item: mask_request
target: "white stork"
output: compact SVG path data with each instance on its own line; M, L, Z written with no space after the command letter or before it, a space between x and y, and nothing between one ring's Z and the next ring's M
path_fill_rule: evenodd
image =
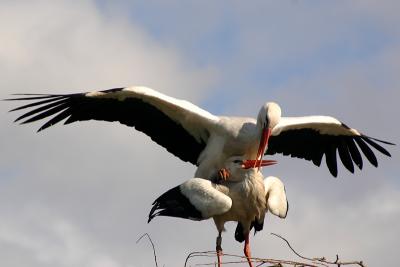
M261 107L257 119L242 117L228 117L216 116L186 101L173 98L146 87L127 87L106 90L72 94L25 95L7 100L26 100L32 102L12 110L32 109L15 120L27 123L54 116L38 129L39 132L65 119L64 124L80 121L91 120L116 121L141 131L149 136L157 143L182 160L190 162L198 166L195 177L209 178L212 173L221 168L226 159L232 156L240 155L248 159L261 159L264 153L271 155L276 153L309 160L319 167L324 154L329 171L333 176L337 177L337 150L343 164L350 172L354 172L353 161L360 170L363 166L363 162L360 149L372 165L377 167L378 162L370 146L390 157L389 152L377 143L392 144L388 142L369 137L349 127L332 117L324 116L292 117L281 117L281 109L276 103L270 102Z
M156 199L150 212L148 222L157 216L166 216L190 219L198 221L213 218L218 232L218 236L216 240L216 248L218 260L218 266L221 267L222 246L221 248L222 238L221 234L224 229L225 222L230 221L237 221L238 225L235 232L235 239L240 242L245 241L244 249L244 253L250 266L253 267L251 260L251 255L249 241L249 233L254 226L255 232L262 230L264 221L265 214L268 210L273 214L282 218L286 217L288 209L288 204L285 189L283 183L276 177L268 177L264 180L260 171L256 168L247 168L247 163L240 157L232 157L227 160L225 167L230 174L229 180L216 177L215 182L201 178L193 178L166 192ZM260 165L265 166L273 164L273 163L263 161Z

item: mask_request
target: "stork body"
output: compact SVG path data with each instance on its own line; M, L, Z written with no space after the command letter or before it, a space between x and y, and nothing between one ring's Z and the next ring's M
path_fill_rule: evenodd
M11 111L31 109L15 120L27 123L51 117L45 124L40 127L39 131L65 120L65 124L81 121L90 120L117 121L147 134L154 141L182 160L187 161L198 166L195 176L209 179L214 172L223 167L224 162L230 157L239 155L245 158L261 160L264 153L272 155L276 153L309 160L319 167L324 154L328 168L332 175L337 176L337 151L343 164L350 172L354 172L354 162L360 170L363 166L362 153L375 166L379 165L371 147L390 157L390 152L377 143L391 144L391 143L369 137L329 116L281 117L281 109L276 103L270 102L262 106L256 119L243 117L222 117L216 116L186 101L173 98L146 87L127 87L73 94L57 95L26 95L9 100L23 100L31 102L16 108Z
M225 167L230 173L229 180L225 181L217 178L217 183L201 178L193 178L178 186L168 191L155 200L149 215L149 223L155 216L164 216L177 217L195 220L202 220L213 218L218 232L216 243L219 267L221 263L222 247L221 248L222 237L221 235L224 228L225 223L229 221L237 221L238 225L234 238L240 242L245 241L244 252L248 260L250 266L252 266L249 239L250 230L255 226L255 230L262 230L265 214L269 210L274 214L282 218L286 217L288 206L284 187L282 182L277 177L269 177L264 180L262 174L256 168L244 169L244 164L240 157L232 157L227 160Z
M218 170L224 167L224 163L231 157L235 155L240 155L244 158L255 159L261 136L261 127L257 127L256 121L252 118L238 117L219 117L215 123L209 128L211 129L207 144L204 149L200 154L198 158L198 167L194 176L209 179Z

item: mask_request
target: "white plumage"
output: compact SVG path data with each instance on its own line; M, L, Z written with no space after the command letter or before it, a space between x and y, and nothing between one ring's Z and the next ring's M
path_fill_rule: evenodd
M273 214L281 218L285 218L287 214L288 210L288 200L287 202L285 187L282 181L278 177L270 176L264 179L264 184L266 193L267 205L267 209Z
M218 255L219 267L221 263L221 254L222 250L221 245L222 239L221 234L224 229L224 224L228 221L237 221L238 225L235 235L235 239L240 242L245 241L244 253L248 259L249 265L252 266L249 242L249 236L250 230L254 227L256 232L262 230L265 215L268 210L273 214L285 219L288 210L288 206L285 189L282 181L275 177L270 176L264 180L262 174L256 168L244 169L245 164L241 157L230 157L224 165L230 176L228 180L221 180L216 174L214 182L200 178L193 178L174 188L168 191L155 200L149 215L149 223L155 216L167 216L184 218L194 220L202 220L213 218L218 231L217 244L216 248Z
M201 178L193 178L180 185L180 191L198 211L200 211L203 218L209 218L214 216L228 211L232 206L232 199L227 196L219 191L211 181Z

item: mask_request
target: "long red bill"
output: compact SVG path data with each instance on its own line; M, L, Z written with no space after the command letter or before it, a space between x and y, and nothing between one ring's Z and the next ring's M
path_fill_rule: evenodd
M262 158L268 145L268 141L271 134L271 130L268 128L263 128L262 134L260 142L256 159L253 167L258 167L256 168L260 169L261 165Z
M260 167L269 166L277 164L277 161L273 160L258 160L260 161L254 160L244 160L243 163L242 168L244 169L255 168L255 164L258 162L260 166Z

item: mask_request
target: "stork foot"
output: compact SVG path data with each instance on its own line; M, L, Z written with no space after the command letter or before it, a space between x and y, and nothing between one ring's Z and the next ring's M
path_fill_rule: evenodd
M223 168L219 170L218 174L220 179L218 180L221 181L227 181L230 176L230 172L225 168Z

